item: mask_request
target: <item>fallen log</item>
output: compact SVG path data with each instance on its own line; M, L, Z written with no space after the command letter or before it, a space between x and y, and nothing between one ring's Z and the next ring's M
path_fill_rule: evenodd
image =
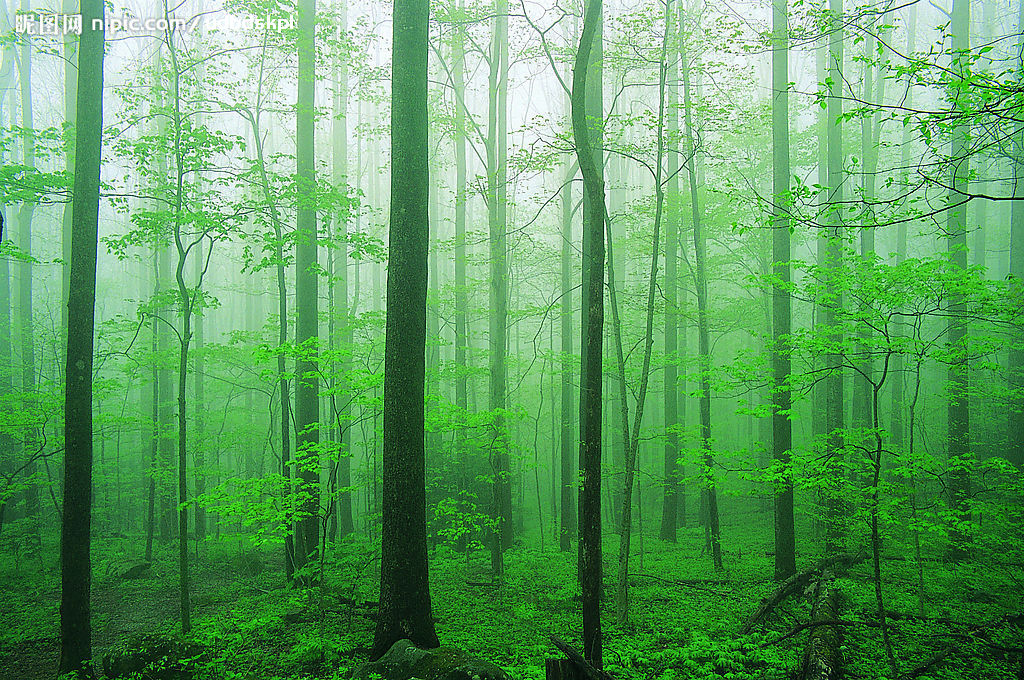
M867 556L866 551L862 550L856 553L850 553L823 559L813 566L797 573L782 582L773 593L763 600L761 605L742 627L741 634L749 634L758 623L764 619L781 603L793 594L804 591L814 578L820 578L825 571L829 571L836 576L841 576L851 567L865 560Z
M833 575L825 571L813 584L813 595L812 622L821 624L813 629L806 650L800 675L800 680L835 680L841 676L842 668L842 657L841 653L842 635L841 627L835 624L839 621L840 599L838 593L833 589Z
M866 621L856 621L834 620L829 620L809 621L796 626L788 632L772 640L761 643L757 648L764 648L778 644L797 635L806 630L817 628L821 626L852 627L850 626L878 627L879 623Z

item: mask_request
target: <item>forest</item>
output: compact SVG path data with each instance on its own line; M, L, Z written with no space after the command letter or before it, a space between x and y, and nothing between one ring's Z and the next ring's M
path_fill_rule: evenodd
M259 0L1 0L0 30L0 679L269 680L840 680L1024 680L1024 0L1006 0Z

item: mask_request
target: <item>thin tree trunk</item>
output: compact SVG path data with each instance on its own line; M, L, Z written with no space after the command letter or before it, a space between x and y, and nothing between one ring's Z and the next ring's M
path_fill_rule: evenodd
M78 38L74 32L69 31L62 36L62 48L64 87L64 109L65 125L75 128L77 118L78 64ZM64 207L62 218L62 290L61 337L65 344L69 327L67 303L69 298L69 285L72 233L72 202L67 202ZM65 153L65 170L74 178L76 144L68 144ZM77 14L80 4L75 0L62 0L61 10L64 15Z
M1019 283L1024 281L1024 121L1017 121L1013 139L1013 195L1016 200L1011 203L1009 273ZM1011 343L1008 366L1010 388L1015 395L1008 410L1008 437L1009 459L1020 469L1024 470L1024 333L1017 331L1015 342ZM1024 82L1024 37L1018 47L1018 81ZM1018 27L1024 26L1024 0L1019 0L1018 5Z
M158 366L159 338L159 322L153 318L151 322L151 356L152 366L150 398L151 426L149 447L148 492L145 558L145 562L152 562L153 544L156 520L157 475L159 468L160 435L161 431L160 410L160 384L161 372ZM159 258L154 247L153 258L153 296L158 293L160 284L159 271Z
M203 351L205 341L204 324L204 315L201 310L196 316L195 327L195 351L193 358L195 413L194 421L195 437L197 444L194 456L194 486L197 499L201 498L205 492L206 483L204 427L205 421L205 369ZM206 538L206 513L202 503L195 503L195 537L198 542ZM201 279L204 265L203 247L201 243L196 246L194 265L194 277L197 282Z
M178 465L177 490L178 501L177 506L178 531L180 615L183 634L187 635L191 630L190 589L188 554L187 462L187 414L186 393L188 373L188 354L192 336L191 324L197 293L201 286L201 278L196 281L196 293L189 292L184 275L189 250L183 238L182 224L184 208L184 177L185 173L182 128L180 80L182 71L179 64L173 33L167 32L165 39L171 59L173 91L172 119L175 172L173 215L173 236L177 257L175 276L178 290L181 325L179 336L177 411L178 432L177 441Z
M339 510L337 519L339 536L343 537L353 532L352 495L348 489L351 485L351 417L347 382L344 377L348 369L348 362L343 360L339 367L342 378L341 396L343 403L340 409L339 421L338 484L340 490L338 498ZM348 130L347 119L349 76L347 59L339 58L336 62L337 76L334 102L335 110L332 144L333 152L335 183L347 186L349 181L348 156ZM335 292L336 318L341 325L339 340L343 349L349 348L352 343L349 291L347 223L338 217L335 226L335 237L340 240L340 246L335 249L336 256L334 268L337 283ZM340 7L340 29L347 32L347 3L342 3Z
M27 200L20 206L18 220L20 248L26 257L18 266L19 274L19 296L18 315L20 323L22 378L22 389L27 395L36 392L36 368L33 300L32 227L35 203ZM32 47L30 41L26 40L21 45L19 76L22 124L22 164L28 167L35 167L35 144L33 114L32 61ZM29 519L28 554L36 556L41 548L39 487L33 480L25 491L26 509L25 516ZM33 479L37 471L34 455L40 439L40 431L35 425L26 428L23 453L29 460L24 472L27 479ZM28 0L21 0L21 12L29 12Z
M841 26L843 11L843 0L830 0L831 19L833 23L829 46L828 73L831 84L826 104L827 126L827 195L826 218L829 225L825 254L826 276L838 277L842 265L843 225L841 210L845 177L843 166L842 133L843 35ZM829 330L829 341L833 348L826 357L827 376L825 380L826 401L825 416L826 456L830 462L829 474L841 479L841 461L845 444L842 432L845 423L844 404L844 379L842 369L843 357L839 348L843 340L843 334L836 324L843 301L840 293L835 293L823 301L824 313L823 323ZM826 499L826 552L831 553L841 550L846 531L841 500L838 493L832 491Z
M507 80L508 0L497 0L490 63L489 84L490 98L487 137L488 216L490 253L489 320L489 341L490 373L488 406L493 419L490 459L494 476L493 491L493 512L496 528L491 547L491 565L495 578L503 578L504 570L503 552L511 543L514 530L511 514L511 484L509 464L509 439L502 413L506 406L506 364L508 277L506 224L507 148Z
M680 56L684 101L684 132L689 156L688 171L695 257L694 274L698 316L698 353L700 373L700 396L699 400L701 448L704 468L705 489L703 495L706 503L708 536L710 540L713 562L716 569L723 568L718 509L711 447L711 410L710 373L711 367L706 272L706 240L701 221L696 169L697 153L694 137L689 65L687 51L681 47Z
M679 168L679 156L677 150L669 149L667 161L667 199L666 212L669 225L666 229L664 290L665 306L664 350L665 355L663 408L666 442L664 451L663 476L662 512L659 536L662 540L675 543L677 539L677 532L679 505L679 428L679 371L680 357L678 353L679 323L678 266L680 201L678 176ZM666 107L669 113L667 122L669 139L675 140L678 136L679 120L677 88L673 85L666 90ZM678 76L678 42L675 41L670 62L670 71L673 82ZM677 39L681 34L677 25Z
M663 169L665 142L666 79L668 70L668 49L672 25L671 0L666 0L664 15L664 31L659 69L659 92L654 183L656 197L650 269L648 283L644 351L639 390L637 394L633 426L628 442L620 519L620 545L618 565L616 607L617 618L620 624L625 623L628 617L628 580L632 514L632 494L638 455L640 430L643 418L650 373L650 366L654 340L654 309L664 203ZM616 338L621 361L621 334L617 332ZM626 386L623 374L621 388L625 394ZM620 374L625 367L620 362Z
M573 381L573 345L572 341L573 323L573 287L571 282L572 260L572 197L571 180L575 175L578 167L574 164L561 189L562 219L562 239L560 257L560 271L561 295L560 300L561 386L560 409L561 419L559 439L560 447L560 520L559 543L561 552L568 552L571 548L572 537L577 521L577 501L573 494L576 489L576 466L573 459L573 430L577 414L574 410L572 393Z
M296 285L296 345L303 348L301 357L296 359L296 401L295 406L296 452L302 489L307 494L300 519L295 558L298 566L309 564L318 549L320 516L319 405L317 367L318 316L317 227L315 202L314 151L315 145L314 114L315 0L300 0L298 7L298 64L296 118L296 168L299 197L296 226L297 234L295 263Z
M954 293L950 296L947 332L952 354L948 371L949 402L947 413L948 458L950 469L949 489L950 505L956 520L950 534L950 556L957 560L966 556L970 534L960 527L971 519L968 504L970 493L969 458L970 454L969 377L967 366L967 335L966 306L961 293ZM969 174L969 122L960 117L952 125L951 160L946 229L949 256L954 267L967 271L967 201ZM968 58L970 17L969 0L954 0L951 27L953 52L956 56L952 70L958 73L967 67L961 60Z
M792 442L792 428L789 411L793 407L789 384L791 366L789 337L791 330L791 300L786 286L791 281L790 252L790 161L789 138L788 12L786 0L773 0L772 90L773 166L772 266L774 277L778 282L772 289L772 307L774 403L772 411L772 441L773 459L780 468L781 478L775 489L774 505L775 519L775 579L783 580L796 573L793 482L790 461Z

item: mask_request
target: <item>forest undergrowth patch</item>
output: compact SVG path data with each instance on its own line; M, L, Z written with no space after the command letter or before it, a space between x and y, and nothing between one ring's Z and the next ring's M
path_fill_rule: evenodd
M704 536L700 529L686 529L674 546L647 537L642 561L637 553L630 576L631 616L625 625L616 624L610 596L604 615L605 668L615 679L678 680L693 678L782 679L791 678L802 660L808 632L790 633L811 615L807 597L792 596L746 637L737 633L762 599L774 589L771 557L755 536L736 535L726 572L716 573L702 552ZM326 559L323 586L304 590L285 586L280 549L256 549L232 536L204 543L193 563L193 639L209 651L200 664L197 680L339 680L364 661L374 632L378 583L374 546L363 538L343 541ZM575 554L516 547L508 553L506 580L501 586L490 581L488 555L482 550L467 556L441 546L430 554L433 612L441 640L505 667L513 679L542 680L545 657L559 656L549 640L550 633L572 642L580 637ZM886 562L886 608L901 670L910 674L942 654L946 655L916 676L940 680L969 677L996 680L1018 678L1022 624L1007 617L1019 603L1019 570L998 573L977 565L929 564L924 595L926 611L922 617L914 562ZM106 565L116 557L99 552L93 586L94 652L98 666L105 651L136 633L176 634L178 619L174 548L158 547L148 576L127 580ZM56 568L41 570L0 562L0 585L6 595L0 643L0 680L36 680L55 676L58 622ZM889 678L881 643L869 560L836 582L845 603L843 654L848 678ZM615 536L606 537L605 592L614 593ZM1005 621L979 632L978 624Z

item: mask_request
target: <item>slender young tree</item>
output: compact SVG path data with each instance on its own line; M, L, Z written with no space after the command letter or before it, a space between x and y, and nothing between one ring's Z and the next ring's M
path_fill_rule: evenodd
M653 174L655 194L655 211L647 295L645 331L643 338L644 346L640 384L636 396L636 405L632 430L626 439L627 447L619 532L620 538L616 600L616 611L618 622L623 623L628 619L628 581L629 559L632 530L633 489L639 449L640 431L643 419L650 375L650 367L654 341L654 313L660 245L661 229L664 213L665 197L663 180L665 155L666 87L669 45L672 32L672 0L666 0L663 16L664 28L660 54L658 88L658 108L656 129L655 168ZM624 364L622 360L621 333L616 329L616 348L619 359L622 393L626 392ZM612 255L610 246L608 256L610 263ZM615 289L609 284L610 291ZM618 314L615 320L618 326Z
M1009 272L1018 285L1024 285L1024 120L1017 120L1013 139L1013 195L1015 199L1011 204ZM1014 393L1008 415L1009 456L1011 461L1020 469L1024 469L1024 334L1018 332L1016 340L1010 347L1009 366L1010 385ZM1022 36L1018 48L1018 82L1024 83L1024 0L1019 0L1018 5L1018 34Z
M27 200L22 202L18 212L18 237L21 249L26 256L18 266L19 280L19 296L18 311L21 345L21 388L27 395L36 391L36 333L34 328L32 242L35 201ZM21 102L22 134L22 164L28 167L35 167L34 107L32 79L33 62L31 41L25 40L21 44L19 66L19 81ZM32 482L25 492L26 515L30 520L28 538L28 553L36 556L41 546L40 521L40 497L39 486ZM24 451L27 456L25 474L30 479L36 475L37 468L33 451L37 448L41 433L38 427L31 425L25 431ZM26 0L21 1L21 11L26 13L30 10Z
M606 216L604 178L596 159L599 147L592 144L591 137L603 121L603 109L600 97L594 97L591 89L601 92L599 83L587 83L595 60L592 54L602 15L602 0L587 0L582 31L574 65L571 94L571 118L577 157L584 183L583 269L580 401L580 467L582 475L579 518L579 570L582 592L583 638L584 657L597 669L603 668L600 611L602 580L601 539L601 502L602 355L604 308L604 267L605 253L604 230Z
M75 128L77 100L78 38L74 32L69 31L62 37L62 48L64 87L65 98L64 103L65 126L70 129ZM69 284L72 232L72 203L65 203L62 218L62 303L62 336L65 341L68 329L67 302L69 298ZM68 144L65 151L65 168L70 176L74 177L75 153L75 144ZM62 0L61 11L65 15L75 14L79 9L77 0Z
M679 506L679 407L679 301L678 270L679 246L679 154L673 147L667 153L666 221L664 293L665 300L664 325L664 350L665 354L663 412L666 439L663 466L663 491L662 512L659 537L663 540L674 544L677 540ZM679 130L678 89L673 85L666 90L667 134L669 140L677 139ZM679 58L677 33L669 60L668 77L673 83L678 79Z
M91 576L90 538L92 501L93 423L92 413L93 355L102 124L102 97L96 96L103 86L104 35L102 27L93 30L93 19L103 19L104 6L102 0L81 0L83 27L78 77L76 155L72 209L73 240L71 249L66 366L65 419L64 507L61 534L60 674L92 675L90 594Z
M195 496L200 499L206 491L206 477L204 447L205 410L207 406L205 398L205 366L203 350L205 342L205 333L204 314L200 313L196 315L195 328L195 350L193 357L194 423L196 446L194 454L193 472ZM206 538L207 522L205 507L202 503L195 503L195 537L198 542ZM205 262L202 243L197 245L193 272L194 280L199 281L202 277Z
M683 88L684 132L687 146L689 187L694 250L694 278L698 317L698 356L700 372L699 385L700 437L705 480L703 496L706 508L706 533L710 546L715 569L723 568L717 498L713 468L713 456L711 448L711 397L710 378L711 362L708 317L706 235L702 224L698 188L698 151L695 141L688 50L681 49L680 61Z
M512 499L509 448L511 444L502 414L506 406L506 356L508 313L507 215L507 87L508 65L508 0L496 0L489 78L490 105L488 113L486 158L487 162L489 243L490 247L489 326L488 332L490 367L488 408L493 412L494 424L490 459L494 476L493 493L493 512L496 528L492 543L492 570L497 578L502 578L504 571L503 552L511 543L514 528L511 511Z
M320 462L318 453L319 441L319 402L316 358L317 354L318 326L317 218L315 209L314 140L315 0L300 0L298 7L298 65L296 119L296 168L298 193L296 254L295 258L296 294L296 345L301 348L296 363L295 425L297 465L302 488L306 496L295 544L295 558L297 566L305 565L315 554L319 545L320 504L319 493Z
M468 409L468 382L467 359L468 342L467 321L467 279L466 258L467 176L466 121L464 107L456 105L454 109L455 192L454 219L455 254L454 271L455 305L455 361L458 372L455 383L455 406L463 413ZM462 24L458 23L452 29L452 86L456 96L460 101L464 101L465 81L465 36ZM457 437L456 452L460 465L464 462L462 456L465 449L461 437ZM455 4L456 16L462 17L462 5L461 0Z
M950 537L950 556L959 559L965 557L969 533L962 528L971 517L967 506L970 493L969 457L970 453L969 376L967 356L967 311L962 293L955 292L950 296L947 332L952 354L948 370L948 386L949 400L947 415L948 458L950 462L949 501L956 518ZM950 171L946 229L948 253L953 266L962 270L967 270L967 195L969 191L970 157L969 143L970 123L963 115L958 115L952 127L950 158ZM951 25L953 72L962 78L969 65L970 0L954 0Z
M568 552L571 548L572 537L576 523L577 499L572 496L576 486L575 464L573 458L573 428L575 417L572 392L573 388L573 290L571 273L572 265L572 178L578 170L574 163L561 190L562 226L562 239L560 253L560 331L561 377L559 445L560 443L559 546L561 551Z
M391 116L391 198L385 342L382 542L380 608L370 657L378 660L395 642L406 637L422 649L439 646L432 616L427 562L424 424L426 305L429 233L428 216L429 194L427 84L429 2L425 0L396 0L394 5Z
M772 92L773 186L772 245L773 273L776 280L772 293L772 320L774 343L772 356L774 389L773 428L772 436L773 458L779 468L780 480L775 489L775 578L782 581L796 572L793 485L790 466L790 451L792 447L792 428L789 414L792 404L789 388L790 366L789 335L791 331L791 299L785 287L791 279L790 263L790 187L788 39L788 12L786 0L773 0Z
M348 60L343 56L335 61L334 115L332 133L333 179L336 185L347 186L349 169L348 148L348 100L349 77ZM351 485L351 409L343 388L341 392L342 403L339 407L338 426L339 455L337 478L337 486L341 488L337 498L338 510L336 518L338 532L342 538L353 531L352 495L348 489ZM334 237L341 243L335 248L334 275L336 281L334 294L336 314L331 317L342 326L338 338L343 348L351 347L352 335L349 306L349 273L347 224L340 214L335 217ZM347 2L342 2L339 9L340 31L347 31ZM347 371L349 362L343 361L340 368L343 377ZM332 513L332 527L335 520ZM342 387L346 386L342 377Z
M843 233L843 219L842 210L845 175L843 167L842 132L841 120L843 111L843 0L830 0L830 36L827 67L829 88L826 104L827 126L826 130L827 152L826 182L827 192L826 218L828 222L825 256L826 276L837 276L842 263ZM844 447L843 429L845 421L843 361L839 348L843 340L843 331L837 326L838 311L842 305L841 293L836 292L823 302L824 315L823 322L829 333L830 350L826 357L827 376L825 380L825 430L827 459L831 461L830 474L839 477L842 473L838 462ZM841 501L834 491L827 498L826 552L840 550L844 535Z

